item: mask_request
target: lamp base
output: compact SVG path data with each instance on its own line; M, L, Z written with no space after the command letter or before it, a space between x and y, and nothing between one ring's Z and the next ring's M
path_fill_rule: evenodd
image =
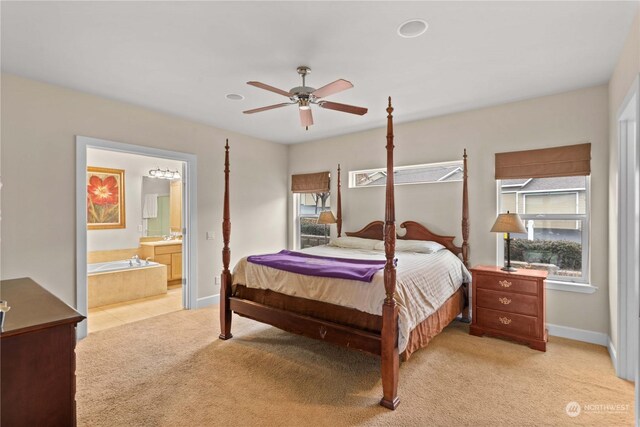
M510 266L506 266L501 269L503 271L511 272L515 272L518 270L514 267Z

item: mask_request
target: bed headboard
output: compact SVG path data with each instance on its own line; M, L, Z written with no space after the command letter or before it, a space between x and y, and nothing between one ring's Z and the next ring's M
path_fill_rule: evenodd
M397 239L402 240L415 240L434 241L440 243L457 256L463 253L462 247L456 246L453 242L456 236L443 236L432 232L424 226L414 221L406 221L399 225L407 231L402 236L397 233ZM384 221L373 221L360 230L355 232L346 232L346 236L363 238L368 239L383 240Z

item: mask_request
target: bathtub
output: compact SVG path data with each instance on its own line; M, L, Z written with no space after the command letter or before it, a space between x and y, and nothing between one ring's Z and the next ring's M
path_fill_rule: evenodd
M115 271L134 269L157 266L161 264L157 264L159 263L149 261L149 262L141 260L141 264L137 264L134 260L123 260L121 261L113 261L100 263L88 264L87 267L87 271L88 275L99 273L103 273Z
M134 260L131 266L127 260L89 264L87 265L88 279L88 307L92 308L134 300L167 293L167 266L159 263L142 261L138 265Z

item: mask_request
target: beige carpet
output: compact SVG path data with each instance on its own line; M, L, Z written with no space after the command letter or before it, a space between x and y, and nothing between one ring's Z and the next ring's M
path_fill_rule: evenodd
M552 337L546 354L502 340L469 336L467 325L454 322L426 348L415 353L409 361L401 364L399 394L402 403L395 412L377 406L381 392L378 358L290 334L234 315L233 340L218 341L218 308L208 308L195 311L181 311L94 333L77 345L77 411L79 426L188 426L369 425L415 426L446 425L633 425L633 385L615 377L606 348ZM564 411L569 401L575 401L582 405L582 412L572 419ZM592 405L623 405L621 410L613 412Z

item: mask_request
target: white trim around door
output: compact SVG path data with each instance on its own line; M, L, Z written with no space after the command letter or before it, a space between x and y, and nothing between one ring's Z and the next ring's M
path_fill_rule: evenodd
M638 392L637 374L640 369L639 365L638 349L640 316L639 311L639 289L640 273L638 262L640 255L640 226L639 222L640 208L640 184L639 180L640 162L640 133L638 129L640 121L640 76L637 76L617 115L618 161L619 174L618 197L618 283L613 285L618 285L617 308L617 321L618 327L616 355L616 372L618 376L632 381L636 380L636 396Z
M183 172L183 267L183 299L184 309L198 309L197 264L197 157L193 154L177 152L148 147L129 144L76 135L76 310L85 316L88 312L87 273L87 229L86 206L86 188L87 148L93 148L167 159L185 162ZM78 325L77 334L79 340L87 336L87 323L86 319Z

